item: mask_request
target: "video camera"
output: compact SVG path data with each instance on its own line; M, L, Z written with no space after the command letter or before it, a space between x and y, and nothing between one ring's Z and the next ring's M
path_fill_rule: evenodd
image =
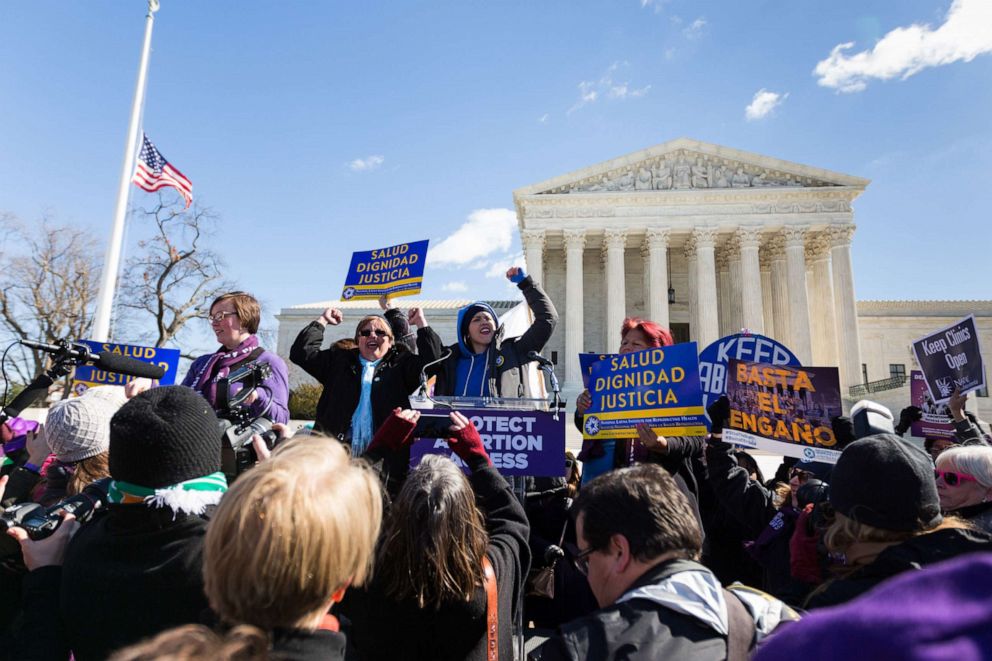
M890 410L885 406L869 400L860 400L851 409L851 418L855 440L868 436L881 433L894 433L894 418Z
M220 421L220 432L222 436L222 469L229 482L233 482L240 474L254 466L258 459L257 454L252 444L252 437L255 433L260 435L268 448L273 448L278 440L278 432L272 429L272 422L263 416L268 412L268 406L259 416L252 416L245 402L256 389L263 388L262 382L271 376L271 366L267 363L252 361L233 371L225 378L219 380L217 386L216 411ZM239 383L244 384L232 398L231 385Z

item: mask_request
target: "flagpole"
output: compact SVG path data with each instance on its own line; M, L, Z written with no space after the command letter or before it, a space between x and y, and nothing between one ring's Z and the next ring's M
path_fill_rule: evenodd
M90 338L96 341L109 341L111 317L123 243L124 229L130 190L130 182L134 172L140 129L141 111L143 107L154 17L159 8L159 0L148 0L144 40L131 112L111 234L103 266L93 327Z

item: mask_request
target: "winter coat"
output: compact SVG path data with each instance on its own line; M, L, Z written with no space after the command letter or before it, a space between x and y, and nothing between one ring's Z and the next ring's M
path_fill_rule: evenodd
M527 354L532 351L540 352L552 335L558 320L558 315L552 302L543 289L528 276L517 285L534 315L535 321L521 337L502 339L503 327L499 326L492 341L484 352L475 354L461 333L468 321L465 317L469 308L480 307L491 314L495 322L499 318L489 304L480 303L467 306L459 311L456 326L459 336L456 343L449 346L450 355L430 372L437 377L434 390L436 395L477 397L487 395L497 397L530 397L523 365L531 361ZM456 386L458 381L458 362L463 359L483 363L489 392L459 390Z
M168 509L151 509L142 504L111 505L78 530L68 545L62 569L60 609L49 614L53 617L59 610L67 642L78 661L105 659L115 650L180 625L199 622L209 606L203 591L202 562L203 541L207 526L207 518L175 513Z
M413 600L398 602L384 592L383 586L374 577L367 587L348 590L340 611L350 620L349 643L354 645L360 659L400 661L442 661L449 660L486 661L486 616L487 596L484 587L478 587L471 600L444 603L439 610L419 608ZM527 541L529 527L525 513L505 480L492 466L484 465L474 467L470 479L478 501L484 510L489 541L486 553L492 564L497 580L499 632L499 659L513 659L512 625L517 602L531 561ZM481 580L482 566L478 569Z
M727 658L727 636L730 627L735 625L729 618L726 599L740 599L752 621L747 622L752 645L777 627L782 620L797 620L797 615L779 601L754 591L726 593L711 572L700 564L687 560L670 560L656 565L639 578L615 603L560 627L559 632L529 657L533 661L605 659L652 660L663 659L722 660Z
M265 363L271 365L271 375L262 381L261 387L256 389L257 399L247 407L253 416L258 417L265 411L265 418L271 421L286 424L289 420L288 400L289 396L288 371L284 361L277 355L271 351L263 350L254 358L249 357L235 365L239 367L252 362ZM214 354L206 354L195 359L187 372L181 385L194 388L197 376L211 359Z
M751 480L747 471L739 466L732 452L734 446L718 441L712 441L706 446L707 479L720 506L741 525L742 532L747 539L761 541L761 546L754 555L763 570L763 589L790 604L800 604L809 587L797 581L791 575L790 542L799 512L789 505L777 509L774 503L774 493L758 482Z
M975 528L992 534L992 502L983 502L973 505L964 507L949 513L964 519Z
M852 600L890 578L907 571L914 570L968 553L992 551L992 534L982 531L949 528L942 529L915 537L885 549L871 562L843 578L834 579L812 593L806 604L809 609L838 605Z

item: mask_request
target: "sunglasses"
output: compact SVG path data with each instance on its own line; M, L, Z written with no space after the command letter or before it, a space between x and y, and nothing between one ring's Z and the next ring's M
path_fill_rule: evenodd
M590 547L574 556L574 562L575 566L580 573L587 576L589 568L589 563L588 556L596 550L594 547Z
M950 471L935 470L935 479L943 478L946 485L951 486L958 486L963 481L968 481L977 482L977 479L973 476L958 472Z
M388 332L384 330L380 329L365 329L359 332L359 336L368 338L374 333L377 337L382 338L388 336Z
M789 475L790 479L797 476L800 483L806 483L813 475L812 473L796 468L791 468Z

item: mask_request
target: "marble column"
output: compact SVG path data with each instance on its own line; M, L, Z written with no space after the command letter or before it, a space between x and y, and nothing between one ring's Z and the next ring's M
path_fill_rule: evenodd
M775 330L773 308L773 294L771 270L771 264L766 250L759 250L759 259L761 283L763 316L763 334L770 337L775 337Z
M716 232L715 228L696 228L693 233L696 248L697 300L698 327L697 340L700 351L719 338L718 311L718 303L715 272L715 250Z
M715 249L715 266L718 297L718 322L719 334L722 338L730 333L731 323L731 291L729 258L724 249Z
M686 259L687 273L688 304L690 340L698 342L699 327L698 322L698 278L696 241L690 234L686 239L683 245L683 252Z
M537 230L529 229L521 231L521 241L525 256L526 270L527 274L531 276L534 282L544 285L543 274L543 261L545 245L545 230Z
M585 351L584 340L584 325L583 258L585 243L585 230L565 230L563 238L564 242L566 262L565 344L566 364L565 380L569 386L581 388L582 379L579 365L578 354Z
M772 295L773 326L775 333L772 337L791 349L791 331L788 313L789 307L789 287L787 274L784 241L781 236L775 236L769 242L767 248L770 264L770 272Z
M760 234L760 228L739 228L735 235L740 256L741 325L754 333L764 334L764 316L763 309L764 297L762 275L759 258Z
M836 334L839 356L839 366L842 395L847 396L849 387L861 383L861 355L852 263L850 248L855 226L850 224L830 227L827 232L830 243L833 288L836 314Z
M804 243L807 230L806 226L787 226L782 230L785 241L786 263L788 283L789 307L788 314L789 320L791 348L802 364L811 366L812 354L809 308L806 285L805 247Z
M810 267L808 289L809 293L813 365L835 366L838 364L838 357L835 325L835 304L833 290L831 260L829 239L821 233L807 240L806 251L806 259Z
M742 268L739 247L732 236L726 249L729 266L729 288L730 292L728 334L738 333L743 326L742 291Z
M665 228L649 228L646 233L644 241L647 248L646 270L648 274L649 288L645 295L651 297L646 307L650 319L666 328L670 327L668 292L670 284L668 280L668 264L669 230Z
M626 316L626 309L625 262L626 230L618 229L608 229L604 231L603 240L606 281L606 336L608 347L619 342L619 336L623 321Z

